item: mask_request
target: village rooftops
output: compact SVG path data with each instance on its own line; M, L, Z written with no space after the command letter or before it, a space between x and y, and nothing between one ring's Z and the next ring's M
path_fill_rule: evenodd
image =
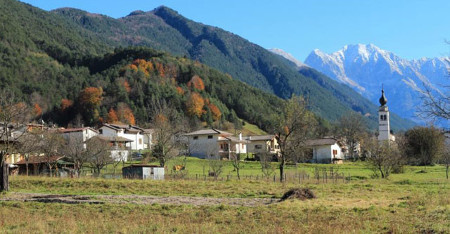
M201 130L200 130L185 134L185 136L205 135L212 135L219 134L223 136L230 136L234 135L228 132L215 129L203 129Z
M145 130L137 126L132 125L116 124L105 124L102 126L108 127L112 129L117 131L120 130L124 130L125 133L130 133L134 134L139 133L143 133L144 131Z
M95 132L98 133L98 131L90 127L84 127L80 128L74 128L60 129L58 130L62 133L66 133L77 132L81 132L85 130L90 130Z
M253 141L266 141L273 140L275 137L275 135L257 135L255 136L250 136L246 137L246 140Z

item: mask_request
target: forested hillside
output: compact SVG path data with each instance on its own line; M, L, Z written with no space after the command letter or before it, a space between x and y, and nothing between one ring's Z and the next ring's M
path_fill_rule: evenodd
M191 21L179 15L174 11L165 7L158 8L151 12L134 12L125 18L117 19L67 8L49 12L12 0L1 0L0 5L0 87L13 90L33 105L38 105L42 111L44 119L62 124L83 120L88 124L107 120L109 112L132 112L137 123L148 121L148 106L156 99L168 100L181 113L194 116L188 109L189 98L204 104L195 118L209 122L216 118L212 110L220 111L221 120L235 121L238 117L265 128L271 115L276 114L283 100L258 90L261 89L287 99L293 94L301 95L308 99L314 112L332 122L350 110L360 111L364 114L373 111L372 107L367 107L356 98L350 98L347 92L336 94L335 90L321 84L309 74L300 74L277 56L238 36L215 27L207 26ZM95 105L96 112L89 113L81 108L81 98L86 92L100 94L101 102ZM135 45L149 47L172 53L172 55L143 48L113 49ZM201 90L193 88L194 80L201 80L205 87ZM374 127L376 119L372 117L368 119ZM236 80L241 80L258 89L242 84ZM219 70L211 69L202 62ZM405 127L398 123L397 128ZM321 77L328 82L328 77Z
M4 0L0 4L0 22L3 27L0 33L0 87L12 90L37 109L44 119L64 126L70 123L82 123L94 125L104 121L120 121L126 123L145 123L149 121L149 109L154 102L163 100L179 112L191 117L208 123L222 121L236 122L240 118L264 128L268 123L269 117L277 112L283 101L276 97L232 79L230 75L225 75L198 62L146 48L115 49L103 43L101 38L61 17L15 1Z

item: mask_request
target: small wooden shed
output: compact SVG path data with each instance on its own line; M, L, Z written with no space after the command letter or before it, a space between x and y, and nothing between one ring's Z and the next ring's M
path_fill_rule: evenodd
M164 167L157 166L153 165L139 164L135 164L122 168L122 174L123 178L142 179L164 180L164 174L165 172Z

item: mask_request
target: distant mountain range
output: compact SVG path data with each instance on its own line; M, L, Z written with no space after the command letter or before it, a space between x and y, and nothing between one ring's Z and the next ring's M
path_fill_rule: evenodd
M325 53L317 49L310 53L304 63L332 78L351 87L374 103L378 103L382 83L385 90L390 110L402 116L418 122L423 122L416 115L417 106L421 104L419 92L426 86L433 90L437 90L444 85L449 85L448 73L450 68L450 58L425 58L417 60L407 60L400 57L391 52L379 48L372 44L365 45L361 44L349 45L340 50L330 54Z
M300 72L284 59L253 43L239 36L216 27L206 25L192 21L182 16L172 9L163 6L148 12L136 11L122 18L116 19L107 16L94 14L75 9L67 8L57 9L52 12L68 19L101 38L111 46L127 46L134 45L147 46L155 49L167 51L177 56L183 56L199 61L230 75L234 78L255 87L274 94L282 98L289 98L293 94L305 96L310 100L312 110L324 118L334 122L348 111L357 111L367 116L371 127L375 127L377 122L376 115L377 106L371 103L356 92L338 84L328 77L306 72ZM393 124L395 129L403 129L411 127L414 123L393 115ZM320 81L316 80L320 76Z

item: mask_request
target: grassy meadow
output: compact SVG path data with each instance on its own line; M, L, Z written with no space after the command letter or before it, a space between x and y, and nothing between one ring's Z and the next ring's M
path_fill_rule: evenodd
M302 171L312 176L316 167L336 170L346 175L350 174L350 180L324 183L312 179L299 182L292 180L282 184L271 180L256 180L254 176L261 176L258 162L246 162L242 170L242 174L253 178L245 177L240 181L236 179L215 181L211 179L168 179L164 181L85 178L78 179L16 176L11 178L11 192L0 195L0 199L12 196L16 193L72 194L89 195L109 194L114 195L184 196L191 197L242 198L254 199L263 198L280 198L289 188L304 187L311 188L318 198L304 201L292 200L265 205L249 207L225 205L212 205L208 206L153 204L146 205L129 203L119 204L112 203L98 204L69 204L13 201L0 201L0 232L14 233L33 232L43 233L52 232L92 232L96 233L113 232L127 232L140 233L144 232L215 233L219 232L232 233L341 233L345 232L358 233L450 233L450 195L449 182L445 177L445 168L441 166L421 167L406 167L404 173L391 175L388 180L372 178L373 172L366 167L364 163L349 163L341 165L323 165L303 164L289 166L288 173L294 174ZM188 158L186 169L189 175L203 173L204 160ZM227 162L223 174L234 174L231 164Z

